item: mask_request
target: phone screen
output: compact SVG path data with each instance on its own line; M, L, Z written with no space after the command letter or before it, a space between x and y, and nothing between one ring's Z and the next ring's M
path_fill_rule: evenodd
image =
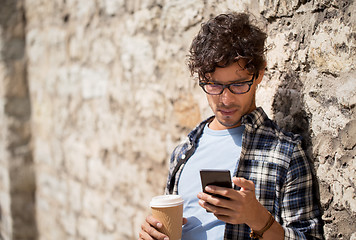
M209 185L213 185L221 187L230 188L232 188L231 178L230 171L228 170L214 170L207 169L203 170L200 170L200 174L203 192L208 193L205 191L205 187ZM216 195L216 196L227 199L228 198L218 195Z

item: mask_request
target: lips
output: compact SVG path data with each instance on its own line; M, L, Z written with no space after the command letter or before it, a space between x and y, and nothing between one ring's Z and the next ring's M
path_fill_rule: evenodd
M233 115L236 111L237 110L227 109L218 109L218 110L221 114L225 116L229 116Z

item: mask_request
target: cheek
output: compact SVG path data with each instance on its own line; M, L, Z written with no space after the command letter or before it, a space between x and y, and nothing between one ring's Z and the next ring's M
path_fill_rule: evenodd
M209 95L205 96L207 97L207 101L208 101L210 107L214 109L215 107L213 106L216 106L218 98L217 100L216 97Z
M252 91L250 92L249 92L244 96L243 97L241 100L242 102L246 104L246 103L251 102L251 101L254 97L254 95Z
M247 95L242 99L241 100L241 104L243 107L245 113L246 113L250 112L253 107L254 109L255 103L255 91L252 91L247 94L249 95Z

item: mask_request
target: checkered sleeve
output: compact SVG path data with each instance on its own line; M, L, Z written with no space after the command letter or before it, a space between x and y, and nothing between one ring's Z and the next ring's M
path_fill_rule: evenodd
M293 239L324 239L319 207L313 196L313 181L311 167L299 143L294 148L294 149L288 173L287 172L286 181L284 187L281 212L282 226L284 228L286 240Z
M172 181L172 176L174 169L177 164L179 160L179 155L183 152L186 147L186 145L185 143L181 143L174 149L171 155L169 163L169 171L166 184L165 194L170 194L169 189L170 182ZM176 182L175 185L177 184ZM175 188L177 187L176 185Z
M182 167L180 166L184 165L184 160L188 157L186 156L188 149L189 151L192 147L188 138L187 138L178 145L174 150L171 155L169 167L169 172L166 184L165 194L178 194L178 180ZM172 187L171 189L169 188Z

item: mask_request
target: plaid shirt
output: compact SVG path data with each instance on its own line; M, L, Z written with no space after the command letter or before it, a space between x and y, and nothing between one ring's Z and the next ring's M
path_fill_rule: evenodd
M237 172L233 175L253 181L255 185L255 193L258 200L275 218L282 226L285 232L285 239L323 239L323 227L318 202L313 193L314 188L313 183L313 177L309 163L304 152L301 147L300 136L282 132L267 116L261 108L257 108L255 111L243 117L241 123L246 127L243 136L241 155L238 161ZM171 156L170 167L166 190L167 194L177 194L178 182L179 177L186 162L195 151L198 145L199 139L206 124L212 121L213 116L201 123L188 135L188 139L176 147ZM224 239L250 239L249 235L251 230L246 224L242 224L232 225L227 223L225 227L225 234Z

